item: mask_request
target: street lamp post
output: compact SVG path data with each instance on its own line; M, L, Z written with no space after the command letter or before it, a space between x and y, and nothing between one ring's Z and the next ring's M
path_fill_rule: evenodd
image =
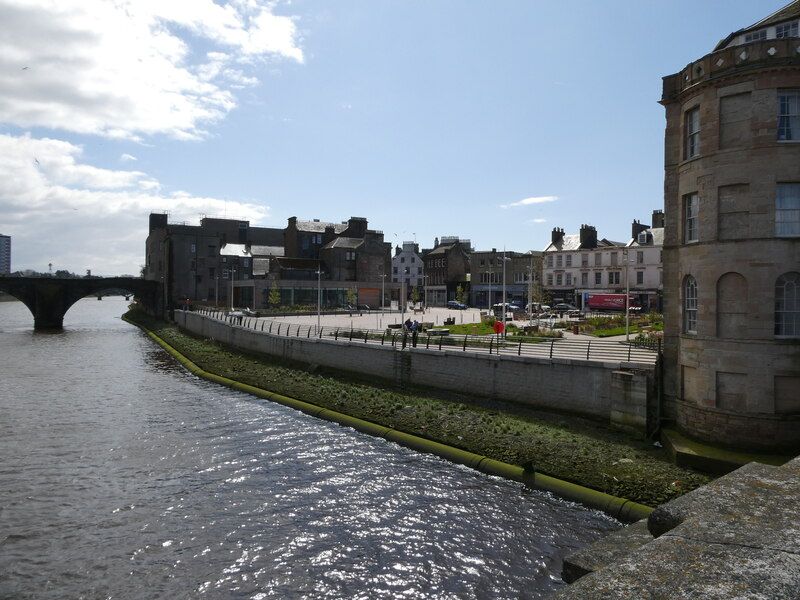
M319 333L321 322L321 265L317 269L318 281L318 287L317 310L317 330Z
M423 315L427 308L427 280L429 276L427 275L423 275Z
M625 265L625 317L626 343L629 342L629 282L628 251L627 247L623 252L623 258Z
M381 274L382 281L381 286L381 297L380 306L382 312L384 308L385 294L385 285L386 273L382 273L384 274Z
M504 246L503 255L502 286L502 316L503 322L504 328L506 323L506 262L506 252ZM503 331L503 332L505 338L505 329Z
M531 263L529 267L529 284L528 303L527 307L529 314L529 325L532 326L533 324L533 286L534 268L533 253L531 250Z
M231 279L231 283L230 306L230 310L233 311L234 305L234 284L236 269L231 267L230 271Z

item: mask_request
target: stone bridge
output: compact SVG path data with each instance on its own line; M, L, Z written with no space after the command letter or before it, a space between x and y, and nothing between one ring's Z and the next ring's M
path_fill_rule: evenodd
M34 330L63 329L63 318L68 309L81 298L111 289L128 291L138 299L146 311L158 315L163 308L163 293L159 282L130 277L84 278L23 277L0 277L0 290L14 296L25 304L34 316Z

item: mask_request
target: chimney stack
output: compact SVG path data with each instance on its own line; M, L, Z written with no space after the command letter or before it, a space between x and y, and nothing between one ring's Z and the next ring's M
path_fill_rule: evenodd
M553 244L559 244L563 240L564 234L564 230L559 228L554 228L551 236L551 240Z
M639 233L648 229L649 228L646 224L641 224L638 220L634 220L632 224L632 229L631 238L636 239Z
M664 228L664 214L662 210L654 210L652 216L652 228Z
M597 248L597 236L596 227L589 225L581 225L580 232L580 248L585 249Z

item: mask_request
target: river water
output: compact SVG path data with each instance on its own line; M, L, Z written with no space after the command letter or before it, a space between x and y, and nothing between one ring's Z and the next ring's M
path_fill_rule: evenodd
M81 300L68 311L62 333L33 333L33 318L20 302L0 302L0 599L306 598L515 599L543 597L564 585L559 576L563 557L621 526L611 518L514 483L492 477L200 380L187 373L142 333L119 318L127 303L120 297Z

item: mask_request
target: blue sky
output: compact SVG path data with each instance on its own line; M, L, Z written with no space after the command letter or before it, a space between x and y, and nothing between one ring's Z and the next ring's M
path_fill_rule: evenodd
M12 269L65 270L105 275L136 274L143 260L149 212L169 211L171 221L198 224L202 215L249 219L253 225L284 228L288 217L338 222L361 215L391 243L414 240L428 248L438 236L469 238L476 249L542 250L555 226L575 234L583 222L597 227L599 236L625 242L633 218L649 224L652 210L663 208L663 109L658 103L662 78L711 51L718 40L773 13L789 0L691 0L523 1L479 2L472 0L295 0L287 3L258 0L0 0L0 233L12 236Z

